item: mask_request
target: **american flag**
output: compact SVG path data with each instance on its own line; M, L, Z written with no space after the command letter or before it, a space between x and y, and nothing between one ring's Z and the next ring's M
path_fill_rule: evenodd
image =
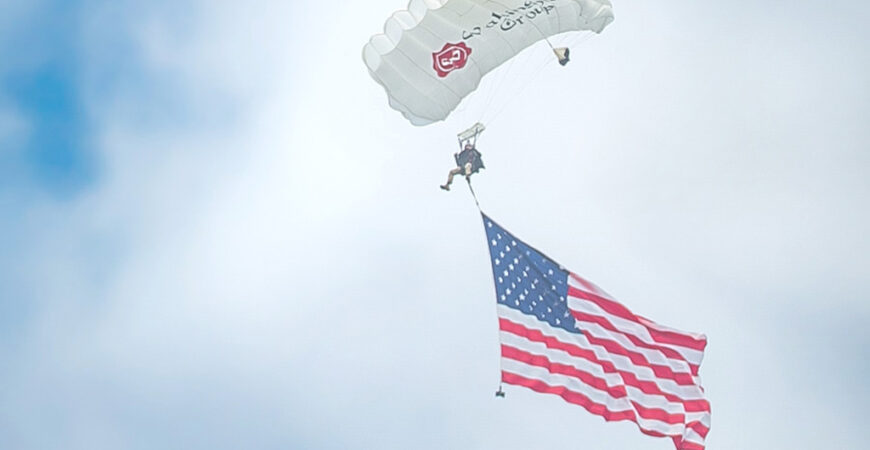
M501 379L505 383L527 387L537 392L554 394L609 421L628 420L635 422L643 434L672 438L678 450L703 450L710 425L710 404L705 398L698 373L706 342L705 335L679 331L659 325L633 313L592 283L571 272L514 236L483 214L495 281L501 346Z

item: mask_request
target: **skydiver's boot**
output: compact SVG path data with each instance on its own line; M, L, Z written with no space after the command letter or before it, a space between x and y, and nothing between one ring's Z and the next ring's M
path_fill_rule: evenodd
M457 174L462 173L462 169L461 168L457 168L452 170L448 173L448 178L446 184L440 186L440 188L446 191L450 191L450 185L452 184L454 176Z

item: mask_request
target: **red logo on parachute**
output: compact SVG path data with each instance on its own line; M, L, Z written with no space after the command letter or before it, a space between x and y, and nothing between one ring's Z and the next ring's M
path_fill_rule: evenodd
M468 57L472 51L464 42L456 44L447 43L440 52L433 52L433 66L439 77L446 77L450 72L465 67Z

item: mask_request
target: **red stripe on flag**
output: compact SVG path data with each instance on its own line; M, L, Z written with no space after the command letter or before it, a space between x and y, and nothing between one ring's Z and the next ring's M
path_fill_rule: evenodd
M684 356L672 348L664 346L657 346L643 341L635 335L621 331L608 320L606 318L572 310L571 312L575 319L579 321L596 323L607 330L624 336L633 344L638 347L661 352L670 359L674 359L686 362L692 374L697 376L700 365L693 364L686 360Z
M628 420L636 422L634 412L630 410L624 411L610 411L603 405L596 403L584 395L560 386L551 386L540 380L533 380L511 372L502 371L502 381L506 383L527 387L537 392L554 394L561 397L568 402L582 406L590 412L603 417L608 421L613 421ZM662 437L661 433L656 436Z
M698 421L687 423L686 427L693 429L697 433L703 438L705 438L709 432L709 427Z
M663 392L656 382L645 380L641 380L633 373L616 368L612 362L598 359L593 351L564 342L553 337L544 335L541 331L530 329L504 318L499 318L499 326L502 331L508 332L542 344L549 348L563 351L572 356L587 360L601 367L604 372L616 374L620 376L626 384L637 388L646 394L655 395L662 395L672 401L681 401L686 404L686 410L694 412L709 410L709 403L705 400L698 399L690 400L683 400L672 394Z
M682 437L674 437L674 442L676 446L677 450L705 450L705 447L703 445L688 441L682 441Z
M647 408L634 401L630 401L639 416L647 419L651 419L670 424L685 424L685 415L681 413L677 413L673 414L659 408Z
M562 398L569 403L576 404L581 406L591 413L601 416L607 421L615 421L628 420L634 422L642 433L656 437L666 437L670 436L659 432L642 428L638 423L636 419L633 411L620 411L616 412L608 410L604 405L596 403L584 395L559 386L551 386L540 380L529 379L520 375L505 371L502 371L502 381L509 384L526 387L540 393L547 393L554 394ZM677 436L673 436L676 441L682 437Z
M650 368L658 378L670 379L683 386L692 386L696 384L691 373L687 372L675 372L669 367L658 364L651 363L643 354L625 349L617 342L596 337L587 332L583 334L591 344L600 346L607 350L610 354L620 355L628 358L634 365Z
M506 239L511 243L504 243L504 252L522 248L525 257L537 266L539 257L544 259L541 270L553 275L557 269L564 275L564 268L532 248L523 248L518 241L483 214L485 229L494 246L490 250L498 295L501 300L498 306L503 383L527 387L536 392L553 394L609 421L632 420L643 434L670 437L678 450L704 450L704 441L709 432L711 407L704 394L698 375L707 342L706 336L660 325L634 313L596 285L568 271L567 296L552 300L555 306L547 305L546 314L533 299L540 298L540 289L550 290L551 286L537 287L538 280L516 263L501 269L496 245ZM558 323L570 313L574 320L571 329L564 329L550 323ZM528 315L506 306L507 301L525 311L531 308L538 314Z
M502 357L523 362L527 364L546 369L549 373L562 375L574 378L593 388L606 393L611 397L616 399L625 398L631 403L639 416L645 419L654 420L670 424L681 424L685 422L684 414L673 414L659 408L647 408L631 400L623 386L609 387L605 380L595 377L589 373L578 370L575 367L553 362L544 356L534 355L515 348L502 345ZM678 400L676 403L682 405Z
M569 276L578 283L588 292L597 294L603 297L610 296L601 289L593 283L583 278L576 274L569 272Z
M628 394L623 387L608 387L606 381L584 371L579 370L576 367L553 362L545 356L537 355L506 345L502 343L502 357L520 361L532 365L548 369L552 373L557 373L568 376L572 376L597 389L608 392L613 398L620 398ZM673 394L662 391L655 382L639 380L633 373L621 371L617 373L620 377L623 384L634 388L647 395L662 396L669 402L682 404L685 412L710 412L710 406L706 399L684 399ZM595 381L587 381L589 377ZM586 377L579 375L583 373ZM612 373L604 369L608 373Z
M584 371L578 370L576 367L551 361L547 357L539 355L534 355L528 352L509 346L502 344L501 349L502 357L511 359L523 362L527 364L543 368L547 370L551 373L563 375L575 378L587 385L604 392L615 398L624 398L628 395L624 387L620 386L611 387L607 385L606 381Z
M706 346L706 340L696 339L690 336L682 334L660 330L646 326L641 319L625 307L617 302L607 299L593 293L582 290L569 285L568 291L568 295L589 301L595 304L608 313L636 323L647 329L654 340L661 343L680 346L700 351L704 350Z
M545 356L535 355L502 343L502 357L521 361L530 365L546 368L552 373L557 373L568 376L572 376L597 389L606 391L615 398L621 398L628 393L621 387L608 387L606 381L593 375L569 365L553 362ZM685 412L710 412L709 402L704 399L684 399L673 394L662 391L655 382L639 380L634 374L628 372L618 372L623 385L632 387L647 395L664 397L669 402L682 404ZM596 380L590 381L578 374L583 374ZM613 373L606 370L607 373Z

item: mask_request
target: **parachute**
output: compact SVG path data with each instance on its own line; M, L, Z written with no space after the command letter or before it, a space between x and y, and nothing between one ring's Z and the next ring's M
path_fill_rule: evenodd
M574 31L590 31L599 33L614 19L610 0L411 0L406 10L397 11L385 22L384 33L373 36L363 49L363 59L372 77L386 89L390 106L403 114L413 125L421 126L446 119L463 99L477 88L483 76L509 60L531 45L559 34ZM569 53L565 48L553 48L561 64L567 63Z

